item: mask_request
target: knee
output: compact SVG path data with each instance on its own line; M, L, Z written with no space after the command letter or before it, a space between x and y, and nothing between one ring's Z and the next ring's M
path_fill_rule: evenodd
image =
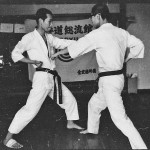
M127 115L125 114L111 114L111 118L115 125L118 126L121 124L125 124L129 119Z
M73 98L69 101L70 105L76 105L77 103L76 99L74 98Z
M92 108L93 110L97 108L100 108L100 105L94 100L96 99L91 99L88 103L88 108Z
M97 106L94 102L93 100L90 100L88 104L88 110L93 112L94 113L99 113L100 109L98 106L97 108Z
M88 103L89 108L90 107L94 107L95 105L95 103L93 99L91 99Z
M25 113L31 116L34 116L38 113L39 109L37 109L31 106L30 107L25 105L22 109L24 109L22 110L26 112Z
M63 104L65 104L69 106L72 106L77 104L76 99L74 97L66 98L64 96L63 100Z

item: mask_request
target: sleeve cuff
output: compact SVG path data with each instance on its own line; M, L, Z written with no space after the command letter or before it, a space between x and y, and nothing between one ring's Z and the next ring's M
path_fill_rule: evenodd
M15 63L19 61L25 57L23 56L19 56L15 57L17 56L12 56L12 59Z

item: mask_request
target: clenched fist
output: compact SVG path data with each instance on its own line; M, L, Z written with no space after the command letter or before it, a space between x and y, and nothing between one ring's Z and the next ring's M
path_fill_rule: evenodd
M43 64L43 62L35 60L34 63L39 69Z

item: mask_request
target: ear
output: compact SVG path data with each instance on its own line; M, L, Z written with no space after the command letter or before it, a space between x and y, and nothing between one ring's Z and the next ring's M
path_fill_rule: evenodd
M39 20L39 24L43 22L43 21L40 17Z
M102 19L100 12L98 15L100 20L101 19Z
M100 20L101 18L101 14L100 13L96 15L97 19Z

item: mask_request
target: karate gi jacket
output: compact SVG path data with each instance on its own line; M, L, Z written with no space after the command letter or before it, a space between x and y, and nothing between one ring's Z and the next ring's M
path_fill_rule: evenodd
M47 68L53 70L55 69L55 60L52 60L48 57L51 56L54 52L54 48L57 49L63 49L65 48L73 42L72 40L58 39L60 38L55 37L51 34L45 34L47 41L47 47L42 37L38 32L36 29L34 31L27 34L23 36L21 40L19 41L15 47L12 52L12 58L14 62L17 62L23 58L24 58L23 54L26 50L29 57L31 60L35 60L43 62L42 68ZM34 75L33 79L33 83L37 78L39 82L43 82L43 87L44 85L48 88L51 88L52 82L52 75L50 78L48 74L44 73L40 74L40 76L38 75L35 76L39 76L36 78ZM36 68L37 66L33 64L33 67ZM45 82L43 81L45 78ZM34 87L34 84L33 85Z
M143 58L144 56L144 46L141 40L140 40L134 36L129 34L127 31L112 25L111 23L107 23L105 24L104 24L100 27L99 28L92 31L88 34L81 38L75 43L71 44L68 48L69 53L72 58L75 58L79 56L89 52L93 50L96 50L96 57L99 68L99 72L104 72L111 71L120 70L123 68L123 64L125 60L125 56L127 48L130 50L126 59L133 58Z

